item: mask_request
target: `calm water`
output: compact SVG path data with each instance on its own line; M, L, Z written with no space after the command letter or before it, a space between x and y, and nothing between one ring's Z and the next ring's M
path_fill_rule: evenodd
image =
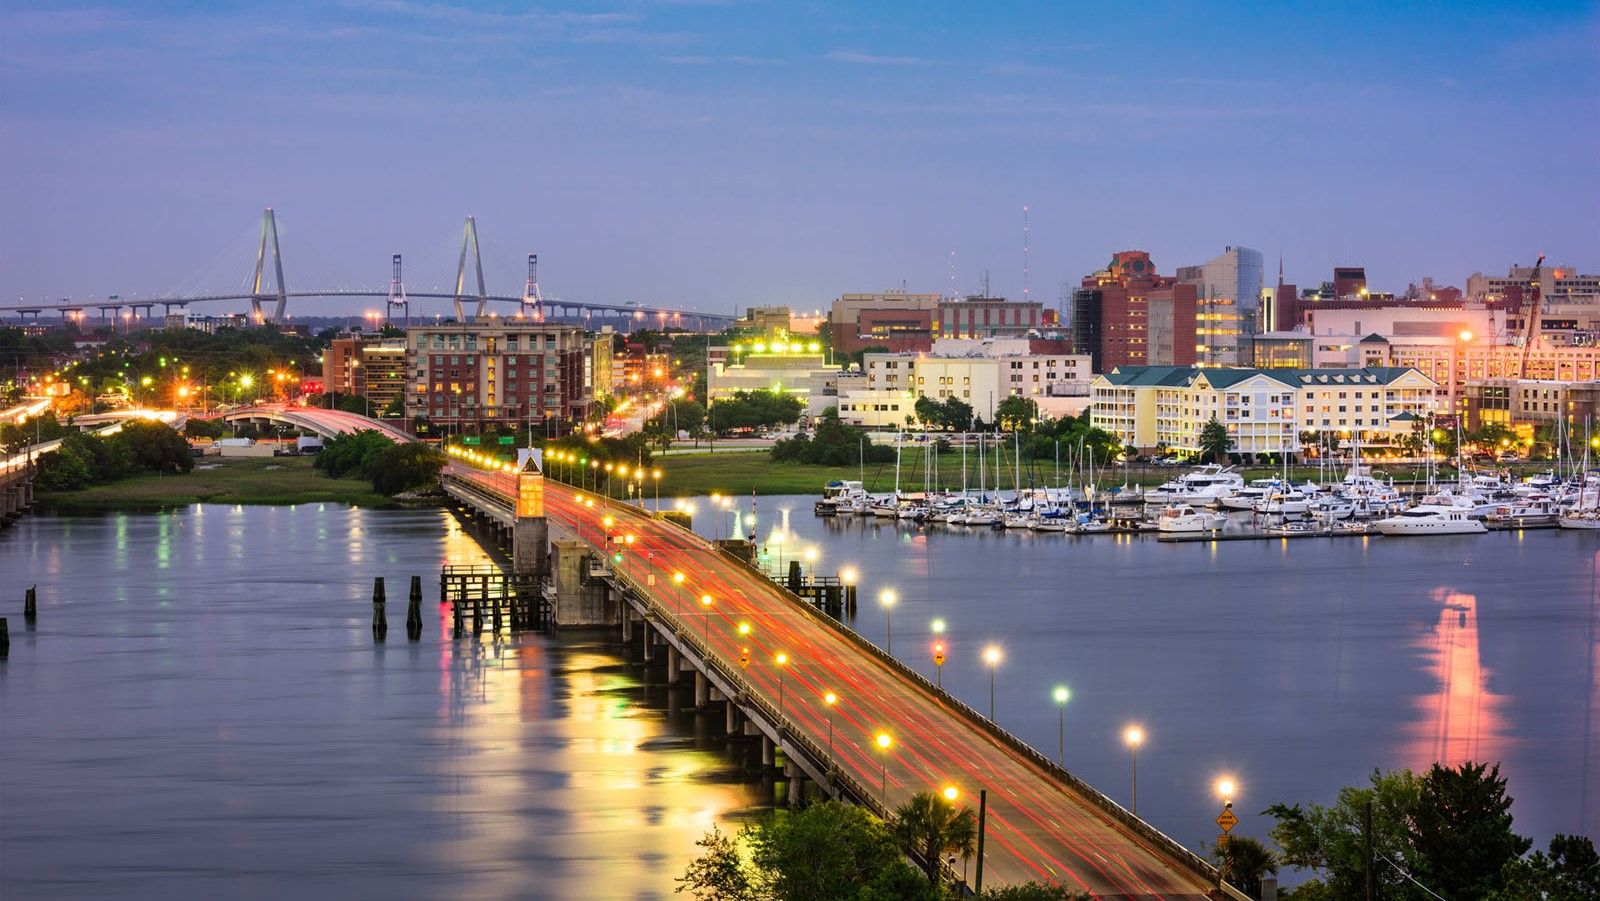
M1600 597L1595 580L1600 534L1558 530L1417 539L1360 538L1168 544L1150 538L1040 534L909 526L863 518L819 519L811 514L812 497L759 499L759 534L766 538L787 506L793 539L770 553L790 558L814 546L824 574L852 565L862 572L858 631L881 644L888 627L876 597L887 586L899 594L891 615L895 654L932 678L930 621L939 616L948 622L944 685L982 712L989 707L989 673L978 656L989 641L1002 646L1005 660L995 674L999 722L1047 754L1058 753L1058 710L1049 697L1054 685L1068 684L1066 754L1069 767L1125 805L1131 792L1131 760L1120 738L1125 725L1138 722L1149 736L1138 758L1139 813L1192 848L1215 836L1213 782L1220 772L1238 777L1239 833L1263 836L1270 821L1259 812L1276 801L1332 801L1338 787L1362 782L1374 767L1425 769L1435 761L1500 760L1510 783L1517 829L1543 842L1554 832L1600 835ZM726 536L731 521L715 522L700 499L697 529Z
M599 639L448 640L430 599L424 641L408 646L403 629L406 576L420 574L432 599L439 564L482 561L481 549L441 511L364 511L314 504L297 508L201 507L173 514L25 518L0 535L0 606L12 621L12 655L0 665L0 880L16 897L445 895L664 898L710 823L748 814L774 797L692 717L666 713L668 698ZM1558 531L1416 540L1353 539L1170 545L1144 539L909 529L882 522L814 519L809 498L761 499L762 535L791 507L789 555L816 547L823 572L854 564L864 583L858 629L880 642L886 629L876 591L894 587L894 651L931 676L928 622L946 618L951 652L943 683L980 710L988 708L989 676L976 655L991 640L1006 653L996 676L999 722L1052 755L1058 747L1053 685L1068 684L1067 764L1119 801L1129 797L1130 760L1118 736L1133 721L1150 735L1138 761L1140 813L1191 847L1214 835L1211 780L1224 771L1240 779L1238 833L1263 835L1262 808L1277 801L1330 800L1339 786L1360 782L1370 770L1473 758L1504 762L1519 830L1543 840L1556 831L1595 834L1600 823L1600 598L1594 578L1600 536ZM391 629L387 646L370 642L370 578L389 576ZM40 627L28 633L19 619L23 586L40 584ZM698 528L723 533L702 502Z
M440 511L359 511L333 505L292 508L197 507L184 512L83 518L27 517L0 534L0 603L12 626L12 649L0 672L0 895L19 898L136 897L669 897L697 838L715 821L747 813L773 795L696 731L694 718L667 715L663 690L645 687L604 641L531 636L499 642L447 641L435 605L439 564L483 561L479 547ZM426 632L420 644L407 645L404 630L406 582L412 573L424 576ZM370 634L371 577L388 577L390 628L387 646L374 647ZM38 629L26 632L20 619L22 588L35 581L41 594Z

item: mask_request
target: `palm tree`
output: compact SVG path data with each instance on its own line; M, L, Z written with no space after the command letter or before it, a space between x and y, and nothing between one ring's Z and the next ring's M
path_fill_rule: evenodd
M891 831L904 852L920 862L931 883L937 885L941 860L946 853L959 853L963 858L970 857L975 851L977 824L971 808L963 807L958 810L954 803L930 792L919 792L894 812Z
M1253 898L1259 898L1264 874L1278 874L1279 864L1276 855L1260 841L1246 836L1234 836L1226 846L1216 849L1215 856L1223 866L1227 880Z

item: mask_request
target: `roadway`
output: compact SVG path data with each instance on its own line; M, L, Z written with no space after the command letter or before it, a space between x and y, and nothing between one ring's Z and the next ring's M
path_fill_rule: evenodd
M628 506L600 499L552 481L545 492L546 513L555 532L565 532L595 547L609 546L602 516L615 516L613 531L634 534L636 541L613 568L635 585L653 584L657 603L684 630L703 636L723 661L738 661L742 646L750 649L747 683L819 748L832 744L836 764L860 785L876 789L886 779L888 807L895 807L916 792L955 786L975 809L978 789L989 790L985 883L1052 882L1100 897L1198 898L1214 887L1155 844L1053 774L1045 766L974 723L954 702L847 638L820 613L796 601L764 577L719 553L700 537ZM454 467L510 496L516 477ZM893 738L887 755L873 744L879 731ZM821 699L830 690L840 698L831 715ZM786 668L774 663L780 651L791 661ZM748 622L751 634L740 638L737 628ZM673 575L682 572L686 581L675 585ZM708 614L700 598L712 597Z

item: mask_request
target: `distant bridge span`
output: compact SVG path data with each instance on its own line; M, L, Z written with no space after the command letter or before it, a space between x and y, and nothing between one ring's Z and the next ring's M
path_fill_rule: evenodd
M265 404L234 409L223 415L223 420L229 423L248 422L269 423L311 432L325 438L329 438L364 430L375 430L397 442L412 442L418 439L397 425L346 411L278 404Z

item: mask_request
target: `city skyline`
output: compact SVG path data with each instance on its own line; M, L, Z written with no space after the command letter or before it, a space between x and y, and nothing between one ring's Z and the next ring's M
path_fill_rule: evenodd
M185 283L255 228L261 206L278 208L290 287L327 287L317 276L385 282L391 252L417 261L452 255L463 215L478 216L491 292L518 293L526 253L539 253L546 293L579 302L649 301L711 311L772 302L813 308L848 290L978 291L986 271L994 294L1024 297L1023 206L1029 207L1031 298L1055 306L1061 291L1124 249L1147 249L1163 275L1213 258L1229 245L1260 250L1271 282L1281 253L1289 282L1315 286L1338 265L1364 265L1375 289L1400 290L1425 276L1463 288L1467 275L1548 257L1592 269L1600 252L1591 212L1600 202L1596 11L1588 4L1386 11L1224 10L1170 5L1141 18L1024 6L884 10L729 3L621 3L557 11L374 0L262 10L151 3L136 10L8 5L0 121L10 214L0 250L0 300L160 293ZM345 311L332 303L295 314Z

